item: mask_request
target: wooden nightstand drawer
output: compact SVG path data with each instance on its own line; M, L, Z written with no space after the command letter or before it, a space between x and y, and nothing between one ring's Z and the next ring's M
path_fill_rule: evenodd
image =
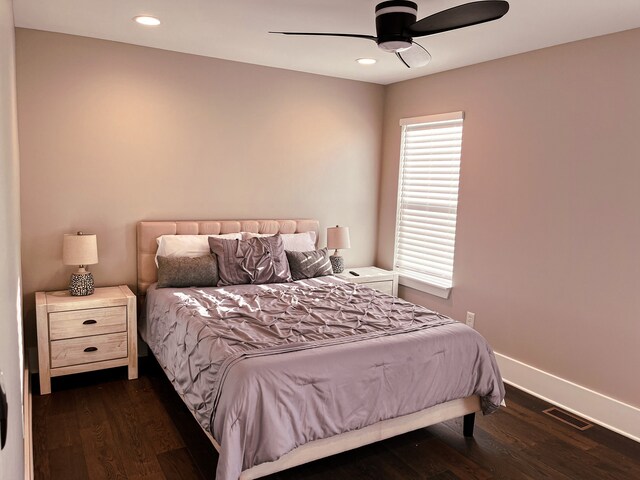
M372 288L373 288L381 292L386 294L393 295L393 281L386 281L368 282L362 284Z
M127 357L127 332L118 333L53 341L51 343L51 368L55 368Z
M49 318L50 340L56 340L112 333L123 332L127 331L127 325L126 306L118 306L114 307L99 308L82 310L54 312L49 314Z

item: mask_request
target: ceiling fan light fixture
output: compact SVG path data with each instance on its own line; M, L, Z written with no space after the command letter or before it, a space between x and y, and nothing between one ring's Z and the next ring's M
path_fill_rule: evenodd
M477 0L449 8L417 20L417 3L409 0L385 0L375 6L375 14L376 36L357 33L299 32L272 31L268 33L291 35L314 36L321 36L364 39L375 42L383 51L395 54L398 59L408 68L422 67L429 63L431 56L424 46L414 42L414 38L418 38L468 27L496 20L504 16L509 10L509 3L505 0Z
M372 65L376 63L377 61L377 60L370 58L359 58L355 61L360 64L363 65Z
M399 53L411 47L412 43L411 35L407 33L407 27L415 23L417 14L417 5L415 2L403 0L390 0L378 4L376 7L376 22L377 44L384 51L392 53Z
M378 44L379 48L386 52L394 53L398 52L402 52L410 48L412 44L411 40L390 40L388 41L382 42Z
M144 15L140 15L133 18L133 20L139 24L147 26L156 26L161 24L159 23L161 23L159 19L155 17Z

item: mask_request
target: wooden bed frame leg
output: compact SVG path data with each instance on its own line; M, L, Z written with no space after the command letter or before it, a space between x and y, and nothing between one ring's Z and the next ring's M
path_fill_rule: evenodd
M464 437L471 438L473 437L474 429L475 417L475 413L471 413L463 416L463 433Z

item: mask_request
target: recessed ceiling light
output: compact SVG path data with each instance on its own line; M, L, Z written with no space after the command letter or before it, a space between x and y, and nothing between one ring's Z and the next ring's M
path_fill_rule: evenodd
M359 64L364 65L372 65L376 63L377 62L375 59L369 58L360 58L356 60Z
M147 26L156 26L160 24L161 23L159 19L151 16L146 16L140 15L142 16L137 16L133 18L133 20L140 24Z

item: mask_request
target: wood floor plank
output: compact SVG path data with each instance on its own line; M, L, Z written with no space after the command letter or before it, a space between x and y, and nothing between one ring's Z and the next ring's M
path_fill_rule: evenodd
M86 464L91 479L127 479L120 453L120 448L116 445L105 406L105 404L113 400L107 397L107 390L104 385L83 387L75 391L75 400L77 408L77 417L80 435Z
M459 477L449 470L440 473L436 475L429 477L428 480L464 480Z
M113 401L105 403L105 409L110 422L116 446L122 459L125 471L130 480L151 480L162 477L162 470L155 454L150 440L143 432L133 405L123 382L113 382L105 386L105 393Z
M407 463L415 470L425 474L424 478L441 474L448 470L459 477L471 480L489 480L492 474L479 464L468 458L438 439L434 438L421 439L416 437L420 434L419 430L412 436L406 436L410 439L416 439L410 444L406 443L398 445L405 436L387 441L393 452Z
M149 438L155 454L159 454L170 451L176 450L185 447L184 442L170 416L152 387L150 386L140 389L130 389L129 394L138 420Z
M206 435L195 420L189 410L168 381L164 372L157 362L144 364L145 377L141 377L142 382L128 382L126 386L131 395L146 395L150 390L158 397L164 410L171 413L171 423L179 434L183 445L188 449L202 475L206 478L212 478L216 470L218 454Z
M122 460L118 452L109 423L105 421L93 423L90 427L82 427L80 430L85 461L87 465L89 476L92 480L97 479L127 479Z
M629 478L640 479L640 468L637 463L633 464L626 462L615 462L609 455L605 454L606 449L600 447L596 447L590 451L590 459L586 462L587 468L591 468L597 478L605 480L617 480L623 478Z
M538 438L535 448L528 453L542 463L552 464L554 469L570 477L579 478L582 480L616 480L621 477L598 468L599 459L588 453L582 452L574 448L567 448L567 444L553 437L544 439L541 435L536 435ZM531 427L530 431L534 432L535 428Z
M47 450L52 450L63 447L70 447L76 445L81 445L77 417L74 411L66 414L51 415L47 417L46 428L46 434L47 440L46 442Z
M165 452L158 455L158 459L166 480L204 480L188 451L186 448L181 448Z
M75 413L76 409L75 398L75 392L71 389L67 389L63 390L59 390L55 396L51 395L50 394L46 413L48 416Z
M194 419L192 414L167 380L165 375L158 364L157 368L146 368L147 375L145 387L151 390L157 395L166 411L171 412L171 420L179 434L184 445L190 452L201 472L206 478L210 478L216 469L218 454L206 435ZM142 388L134 388L136 392L140 392Z
M363 478L371 479L382 478L390 480L401 480L409 478L416 479L424 479L427 477L419 470L415 469L411 462L407 462L405 458L401 458L393 454L384 443L376 443L351 452L351 458L349 462L341 465L340 470L347 473L351 477L355 478L359 475Z
M634 459L613 450L603 445L598 445L590 450L590 454L601 460L596 467L600 470L605 470L615 472L622 478L633 478L640 479L640 455Z
M570 478L530 456L527 449L515 448L503 439L493 436L482 428L485 422L482 418L477 421L473 439L461 437L462 420L452 420L427 428L439 440L450 446L477 463L482 465L491 472L493 478L497 480L539 480L543 479L562 480L571 480ZM495 412L489 422L499 422L501 417L500 412Z
M84 459L84 452L81 444L75 444L58 448L48 451L50 470L50 474L48 478L55 480L86 480L90 479L85 460Z
M640 460L640 442L635 442L616 433L596 425L594 427L584 431L583 435L597 442L599 446L604 446L620 455L623 455L627 460L636 461Z
M75 400L77 408L76 412L79 428L90 428L95 425L108 421L104 405L105 398L103 394L102 387L84 387L75 391Z
M403 459L411 464L415 470L420 471L424 478L430 478L438 475L444 472L448 469L448 464L436 455L431 454L430 448L439 441L425 429L421 429L402 436L389 439L385 442L385 446L396 456Z

